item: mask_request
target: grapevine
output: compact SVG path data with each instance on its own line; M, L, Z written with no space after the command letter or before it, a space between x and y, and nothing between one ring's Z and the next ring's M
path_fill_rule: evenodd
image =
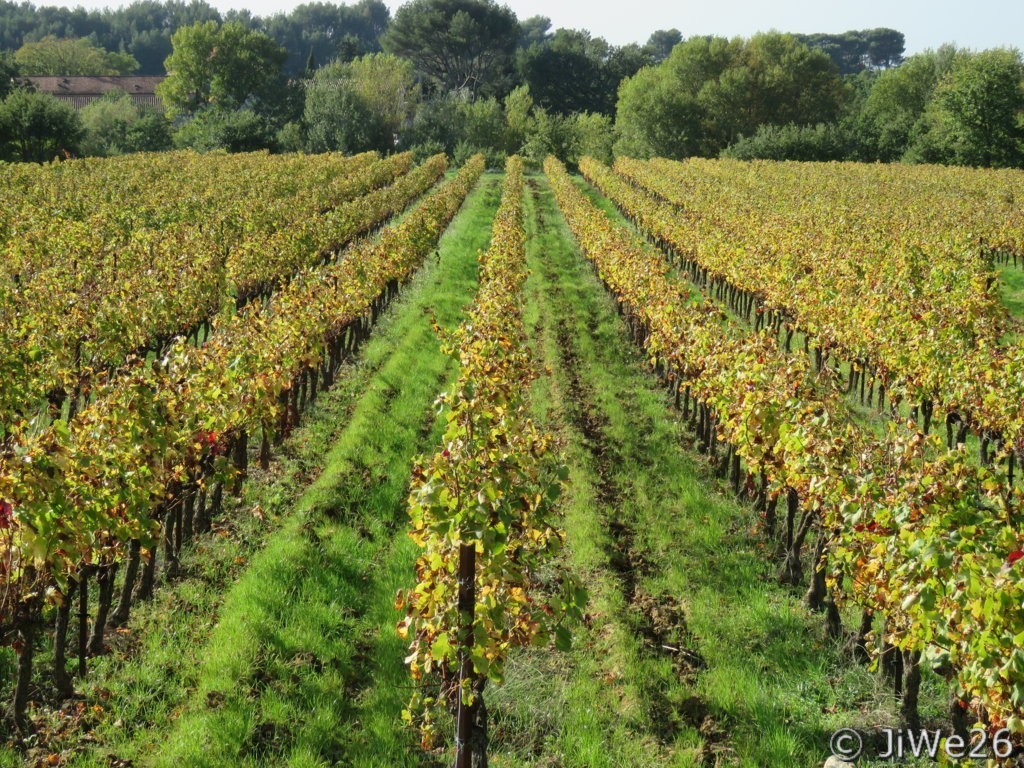
M555 642L560 649L569 646L569 620L579 619L586 594L570 575L544 578L545 567L564 545L564 532L556 526L555 505L568 474L551 436L540 430L529 416L525 393L536 375L526 348L520 296L525 274L522 160L514 156L508 161L501 205L495 218L491 246L481 258L481 287L464 323L447 342L447 350L460 361L459 378L451 392L440 399L446 425L443 448L431 457L416 461L409 501L412 539L424 550L416 562L417 586L398 595L398 607L407 610L398 632L411 643L407 664L418 687L404 716L419 728L424 748L434 748L439 743L438 714L447 709L458 715L456 766L475 764L486 751L486 710L482 698L486 681L502 682L506 659L513 648ZM440 689L426 685L427 681L440 681Z

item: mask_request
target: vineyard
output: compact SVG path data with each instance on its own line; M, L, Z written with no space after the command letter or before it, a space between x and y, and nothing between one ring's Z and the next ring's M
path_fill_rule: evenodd
M946 745L982 739L997 764L1024 765L1024 318L1014 293L1024 267L1021 172L921 166L583 158L576 174L552 157L535 173L514 155L499 174L479 155L452 169L445 157L169 153L0 168L0 711L0 766L631 766L822 765L834 731L854 728L865 746L858 765L880 765L886 729L939 730Z

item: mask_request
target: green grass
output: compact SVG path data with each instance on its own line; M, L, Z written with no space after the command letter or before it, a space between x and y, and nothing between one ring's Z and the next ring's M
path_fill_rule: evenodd
M433 401L453 375L454 363L442 353L431 321L448 327L457 323L476 286L477 252L486 246L500 191L500 176L487 175L444 237L437 263L430 260L381 322L349 374L318 402L309 424L295 436L296 469L289 489L268 484L254 493L260 514L277 499L283 516L263 546L254 545L239 579L191 579L160 593L162 612L143 620L138 653L126 663L98 670L90 697L105 708L96 718L96 746L79 753L69 764L77 766L108 766L110 753L139 765L221 766L419 765L425 762L399 721L407 683L402 643L395 633L394 592L411 581L415 547L405 534L405 501L413 454L431 448L437 434ZM236 563L233 554L217 549L215 536L212 549L189 559L198 569Z
M533 393L538 417L554 426L566 445L573 481L565 507L569 567L578 573L592 590L589 621L570 656L534 651L521 657L510 669L507 686L490 692L499 725L497 766L689 766L694 765L819 766L828 755L828 735L838 727L896 724L892 702L870 673L850 663L838 648L822 641L822 618L807 613L798 594L775 585L770 560L753 533L753 512L716 491L704 460L686 449L688 435L628 338L608 296L572 246L545 182L541 184L530 235L528 315L540 361L550 370Z

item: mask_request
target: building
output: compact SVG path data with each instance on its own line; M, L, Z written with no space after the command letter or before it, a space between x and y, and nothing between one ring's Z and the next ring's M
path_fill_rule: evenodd
M155 92L156 87L166 76L28 76L20 79L40 92L52 95L79 110L83 107L113 90L118 89L127 93L135 104L162 108L162 104Z

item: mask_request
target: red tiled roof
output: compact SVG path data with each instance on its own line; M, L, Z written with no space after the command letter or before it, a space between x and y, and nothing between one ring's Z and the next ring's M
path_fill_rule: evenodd
M120 89L131 95L144 96L154 95L156 86L163 80L165 76L29 76L22 78L34 86L38 91L58 96L99 96L115 89Z

